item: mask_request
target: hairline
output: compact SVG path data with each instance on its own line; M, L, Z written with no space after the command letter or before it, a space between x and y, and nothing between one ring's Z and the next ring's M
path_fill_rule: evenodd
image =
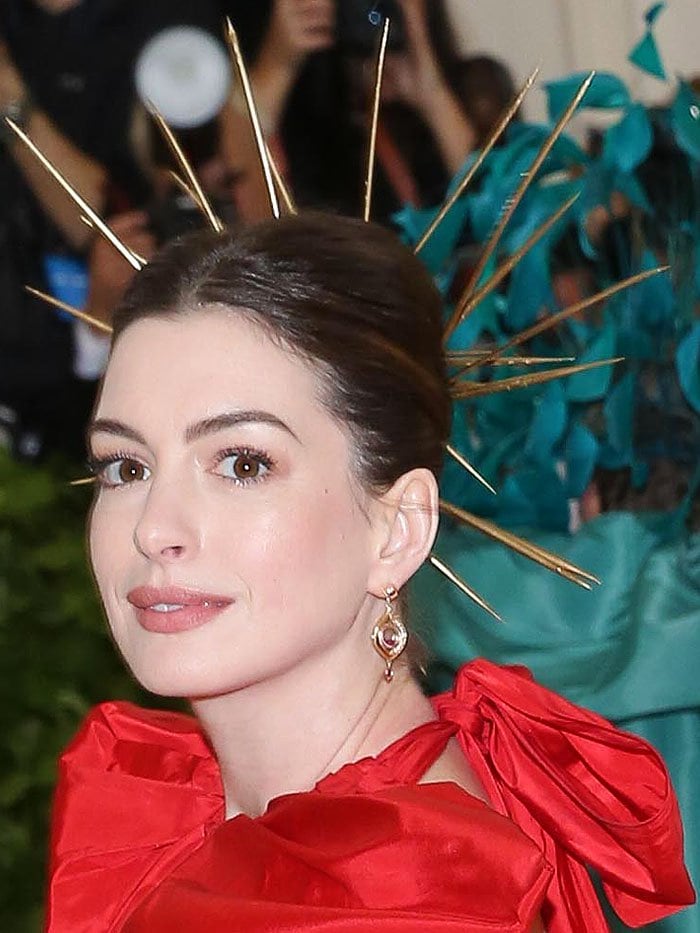
M343 433L348 441L350 477L363 493L376 497L386 494L391 485L371 483L367 478L363 463L364 459L360 437L362 429L344 417L332 401L334 397L333 384L339 373L332 367L314 357L308 352L292 343L259 312L243 305L229 305L222 302L204 302L196 297L196 288L183 292L174 306L149 310L134 316L117 332L113 332L107 365L121 336L132 327L142 322L161 320L176 323L178 318L206 314L222 314L230 317L240 316L257 329L278 348L294 357L310 371L318 387L317 400ZM370 438L370 432L365 431L365 437Z

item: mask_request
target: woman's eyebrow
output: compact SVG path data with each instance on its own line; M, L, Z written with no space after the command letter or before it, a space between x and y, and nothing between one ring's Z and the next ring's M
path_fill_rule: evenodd
M120 421L113 419L105 419L101 418L93 421L89 424L87 431L87 437L89 442L93 434L100 433L126 438L146 447L146 442L143 436L139 432Z
M189 426L185 432L185 443L190 443L202 437L240 424L257 423L268 424L283 430L300 443L299 439L292 429L283 421L272 413L258 410L244 410L227 412L201 420Z
M300 443L299 439L293 430L283 421L272 413L256 410L244 410L227 412L200 420L187 427L184 436L185 443L191 443L207 435L232 427L243 424L258 423L268 424L283 430ZM87 433L88 441L96 432L125 438L147 447L146 439L135 429L115 419L101 418L90 423Z

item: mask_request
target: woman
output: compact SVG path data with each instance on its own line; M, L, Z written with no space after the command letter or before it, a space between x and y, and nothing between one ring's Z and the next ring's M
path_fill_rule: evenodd
M427 701L415 680L404 648L404 586L429 554L437 527L437 481L450 425L450 403L442 349L440 300L425 270L388 232L350 220L311 215L264 223L236 235L200 234L168 246L136 277L115 317L111 356L89 435L92 465L99 484L90 526L90 556L114 640L137 680L155 693L188 698L198 719L110 702L94 711L64 756L56 800L48 930L52 932L189 930L598 931L606 929L585 865L596 868L612 904L626 921L640 926L694 899L682 862L677 807L662 763L649 747L530 682L526 674L475 661L460 673L453 693Z
M277 160L299 204L359 214L364 193L357 180L364 174L367 113L374 89L376 53L381 29L371 23L371 12L391 14L392 24L383 80L383 105L377 140L377 170L372 215L386 222L402 205L429 206L441 201L449 179L457 172L476 143L474 130L464 111L455 70L458 57L444 0L403 0L390 4L336 0L276 0L250 6L245 12L240 3L226 3L251 63L251 78L262 123ZM231 108L224 109L223 118L231 124L222 137L224 155L237 180L235 196L239 214L247 221L267 217L268 201L243 99L234 92Z

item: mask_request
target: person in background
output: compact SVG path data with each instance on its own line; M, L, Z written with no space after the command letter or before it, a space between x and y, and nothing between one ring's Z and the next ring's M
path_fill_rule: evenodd
M149 235L146 215L132 212L147 205L153 196L152 182L138 149L135 116L139 106L134 83L134 65L141 49L158 31L175 24L190 24L217 36L221 34L220 11L214 0L203 0L195 5L182 0L150 0L145 4L127 0L4 0L0 30L0 302L0 425L5 428L15 454L32 460L57 449L81 456L83 425L92 404L100 362L86 330L47 310L43 303L24 292L29 284L79 306L84 303L88 289L86 257L93 235L68 197L15 138L3 119L8 116L27 133L99 213L127 213L124 234L144 246Z
M357 214L361 210L369 101L373 86L376 51L380 30L366 19L370 5L349 0L274 0L269 6L265 29L258 20L247 49L253 82L265 133L300 205L322 206ZM390 46L386 63L383 104L377 148L377 172L375 184L375 218L386 221L403 203L431 204L441 200L446 184L476 143L472 126L459 102L455 72L457 58L443 2L400 0L395 4L375 4L380 12L393 13ZM267 200L251 135L245 148L240 144L248 129L241 96L235 94L229 118L238 129L224 135L228 163L247 179L240 210L248 220L267 216Z
M483 55L473 55L458 61L455 70L455 77L461 103L470 122L476 138L475 148L482 147L501 114L516 95L517 89L512 75L505 64L492 57ZM513 119L512 126L520 121L519 112ZM500 142L501 144L509 137L507 132Z
M303 204L324 204L356 214L360 209L366 129L366 105L372 89L374 45L378 34L355 3L323 1L278 0L254 8L224 4L221 14L231 14L250 65L251 77L263 127L275 156ZM377 148L378 168L375 190L376 214L385 219L403 203L430 203L441 199L448 176L460 166L474 139L446 76L456 60L443 4L428 7L420 0L404 0L394 28L396 37L387 56L382 117ZM243 100L234 95L234 105L220 112L222 160L216 161L210 144L203 156L200 141L186 134L184 139L198 166L204 165L204 180L224 199L227 192L235 204L234 216L248 222L268 216L269 204ZM87 311L106 324L133 272L103 241L93 243ZM164 185L172 187L163 168L169 156L149 138L147 149L157 198L148 218L142 211L130 211L110 221L126 243L142 255L150 255L155 241L146 227L154 212L162 217ZM105 362L106 340L81 324L77 330L90 371L99 374ZM168 225L170 236L184 231Z
M137 254L147 259L153 255L157 247L177 237L207 225L200 209L188 195L182 192L174 182L171 173L172 157L162 140L149 125L148 130L149 175L152 181L152 193L146 209L128 210L108 218L108 224L120 240ZM236 179L230 176L220 155L218 122L211 121L198 128L178 135L204 189L218 216L231 228L237 223L237 215L234 206ZM135 271L104 237L96 237L91 244L88 260L88 288L85 311L102 324L111 325L113 312L133 278ZM76 337L83 342L86 357L93 361L92 372L101 376L107 358L109 339L103 332L81 323L76 329Z

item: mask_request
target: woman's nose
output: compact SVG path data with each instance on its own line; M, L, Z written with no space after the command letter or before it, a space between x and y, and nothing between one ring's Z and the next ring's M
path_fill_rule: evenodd
M174 562L190 558L199 550L201 543L201 530L196 519L197 513L191 494L174 484L158 483L157 481L152 484L145 502L143 511L135 527L133 538L136 549L151 561Z

